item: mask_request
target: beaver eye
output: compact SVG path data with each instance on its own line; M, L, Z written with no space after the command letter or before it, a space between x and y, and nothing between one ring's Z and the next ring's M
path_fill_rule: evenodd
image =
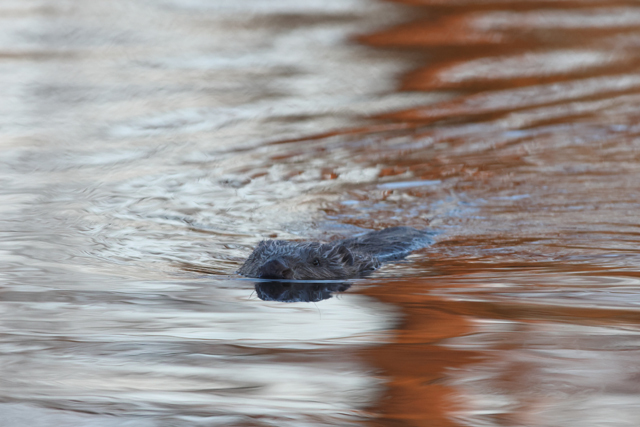
M314 258L312 262L314 266L319 266L320 264L320 260L318 258Z

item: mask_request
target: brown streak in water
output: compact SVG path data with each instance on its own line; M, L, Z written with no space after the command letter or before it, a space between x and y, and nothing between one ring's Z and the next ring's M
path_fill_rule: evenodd
M640 312L628 309L577 307L519 302L514 302L505 297L488 300L486 295L465 291L465 298L479 298L485 301L457 301L427 293L431 289L466 289L469 285L457 285L451 277L444 281L438 277L433 279L418 279L414 282L400 281L388 281L376 287L362 289L361 293L401 308L405 321L395 330L396 338L392 344L363 351L362 356L370 364L376 367L389 379L387 395L375 407L379 425L434 426L451 427L460 425L451 416L465 409L463 399L447 381L448 373L480 362L487 356L483 353L444 347L440 342L474 332L470 319L488 319L521 323L554 322L599 326L624 327L630 324L636 325L640 323ZM498 265L493 264L483 269L478 266L465 269L464 262L449 266L452 273L456 271L464 276L475 272L514 268L512 264ZM418 288L424 289L424 293L415 294Z
M469 9L478 10L486 10L505 9L521 11L542 8L550 9L555 8L561 9L572 8L585 8L622 5L627 5L631 3L627 0L613 0L609 1L595 0L591 1L559 0L495 0L477 1L479 0L386 0L391 2L413 6L429 8L429 11L440 12L449 12L461 9L467 12Z
M438 345L439 341L469 333L472 329L469 323L464 317L450 311L444 304L443 299L429 295L412 295L412 289L406 289L406 282L398 281L390 281L379 287L365 289L361 292L387 303L401 307L405 322L396 331L396 338L392 344L363 351L363 356L368 362L381 370L383 375L389 378L387 397L376 405L375 410L378 416L378 422L386 426L404 425L413 426L431 426L452 427L460 424L450 419L450 414L461 409L455 390L442 381L446 378L447 370L461 367L479 360L480 355L474 352L454 350Z
M511 297L478 290L463 280L486 274L529 272L556 274L563 272L584 277L639 277L640 273L580 263L562 262L496 262L489 259L452 259L436 252L448 245L479 245L489 247L508 247L526 243L487 238L484 242L478 239L444 242L434 248L436 253L418 271L432 271L435 277L389 282L357 291L400 308L404 318L403 323L394 330L394 343L362 351L363 357L388 379L388 393L375 407L379 424L387 426L458 426L452 415L465 409L463 399L448 382L448 372L479 362L487 354L441 346L448 339L474 333L474 326L470 319L488 319L519 323L556 322L598 326L622 327L640 324L640 311L630 308L553 305L547 302L525 301L526 296L513 301L518 292L510 292ZM417 20L356 38L358 42L377 48L410 50L429 58L429 65L407 73L399 86L400 90L462 89L468 92L452 100L374 116L389 124L333 132L316 138L350 134L359 136L392 132L418 135L422 127L439 123L470 123L496 120L517 112L565 105L569 102L592 102L640 93L640 85L563 93L564 97L518 102L501 106L484 97L501 88L508 97L510 90L527 86L580 81L606 76L633 75L640 66L638 59L628 55L621 60L555 73L507 78L478 77L458 84L438 82L437 75L444 75L457 64L463 64L473 59L511 55L515 53L591 47L597 50L603 37L638 32L638 27L554 30L545 34L539 31L502 30L497 32L475 30L469 25L473 13L484 11L515 11L543 9L575 9L634 4L630 2L564 2L560 1L490 2L483 3L406 0L397 2L416 6ZM443 179L451 168L445 158L435 158L426 163L417 164L413 159L400 155L385 159L381 176L392 176L409 171L421 179ZM597 106L593 110L563 114L537 121L536 125L568 122L580 118L589 118L601 111ZM525 163L519 155L493 160L498 168L514 168ZM479 174L492 169L490 157L473 158ZM439 289L446 295L455 290L464 292L464 297L457 299L433 294ZM471 165L462 165L452 172L461 176ZM347 221L357 225L366 225L360 220ZM508 422L509 416L504 414L503 421Z
M544 51L552 48L587 47L598 42L603 36L632 32L637 32L638 28L628 26L600 29L570 29L556 30L554 37L534 35L526 31L519 34L505 30L500 32L500 38L507 38L510 42L495 46L496 36L485 30L474 39L469 37L468 21L473 12L499 10L515 11L558 8L576 9L635 5L629 1L613 2L498 2L446 4L438 1L408 1L401 2L423 7L416 7L418 16L424 11L433 18L427 21L413 21L374 33L357 37L358 42L379 48L395 49L411 47L416 53L425 52L431 57L431 65L408 73L401 82L400 90L464 89L469 95L432 105L376 115L370 118L389 123L356 128L340 129L304 137L274 141L270 144L279 144L321 139L342 135L360 136L385 133L403 133L415 131L419 127L445 121L457 123L495 120L506 114L538 107L555 105L565 103L569 100L591 100L608 98L613 94L630 94L640 90L626 88L598 93L572 96L551 102L543 102L505 108L464 108L479 92L564 82L597 77L623 75L634 72L640 68L640 61L627 56L622 62L547 75L497 79L481 78L458 83L437 82L436 75L444 73L455 64L463 63L472 59L518 52ZM558 122L582 117L581 114L559 118Z
M405 77L401 89L406 90L470 90L474 91L491 90L539 85L564 81L570 79L578 79L619 74L636 71L640 64L639 62L631 60L618 64L613 68L609 65L596 66L587 69L571 72L559 72L551 74L527 77L509 78L505 79L488 77L459 82L452 82L440 81L438 77L446 74L457 65L467 62L454 60L412 72ZM477 58L485 57L482 55Z
M354 291L396 306L403 315L403 323L395 328L393 343L360 351L362 357L388 381L387 393L371 410L378 418L371 424L389 426L458 426L453 414L465 411L464 399L449 381L449 372L471 366L487 357L486 353L445 346L447 340L474 333L474 319L530 324L553 322L619 328L640 324L640 310L623 307L556 304L547 300L529 300L512 288L504 296L493 289L473 286L485 276L495 277L503 272L509 275L539 279L561 274L604 280L608 278L640 278L640 273L559 258L557 262L536 260L536 254L527 253L531 261L501 262L489 256L472 258L446 256L447 247L515 248L546 237L509 239L501 236L444 241L433 247L417 271L430 271L434 276L389 281ZM565 29L546 32L511 29L495 32L470 30L470 20L474 13L486 11L534 11L538 9L572 9L636 5L631 2L564 2L560 1L490 2L482 3L408 0L397 2L415 5L417 20L356 38L358 42L380 49L406 50L429 59L429 64L407 73L398 86L400 90L465 90L452 100L374 116L376 125L337 130L308 137L275 141L271 145L348 135L355 140L371 134L382 140L400 135L427 136L432 129L442 124L492 122L516 113L567 105L612 100L624 103L626 97L640 93L640 83L632 80L618 87L614 84L600 85L597 78L608 77L616 81L635 76L640 65L637 58L628 55L619 61L557 73L498 79L485 78L471 79L461 84L439 84L435 78L472 59L512 55L516 53L569 49L573 47L602 49L601 39L613 35L638 33L638 28L633 26L598 29ZM459 176L481 181L505 170L525 166L524 157L491 149L465 159L466 164L451 164L447 153L439 153L425 162L423 157L415 159L400 151L392 152L378 163L382 166L380 177L388 177L410 172L418 179L441 179ZM533 123L537 126L593 118L607 108L595 105L583 111L566 110L559 114L547 114ZM515 89L538 84L545 94L537 99ZM361 226L372 226L367 220L343 218L343 222ZM510 416L497 414L496 419L508 424ZM420 198L420 190L407 190L406 194ZM452 147L463 143L462 139L446 141ZM619 248L608 252L638 252ZM552 292L540 284L535 290ZM572 249L566 243L560 249ZM562 96L552 96L556 89ZM555 247L551 241L545 248Z
M404 135L414 135L418 137L426 135L424 129L436 124L473 123L487 122L499 119L511 113L526 111L541 107L548 107L565 104L569 101L594 101L608 99L616 95L626 95L640 93L640 87L631 89L626 88L585 95L571 96L557 101L534 103L506 108L492 107L485 107L471 108L466 106L471 102L484 97L484 93L461 96L449 101L442 102L431 105L375 115L372 119L390 122L386 124L356 128L338 129L325 133L311 135L300 138L277 140L269 143L275 145L305 141L326 139L337 136L351 136L359 139L369 135L383 136L387 138ZM556 120L540 121L537 125L559 123L565 123L575 118L589 117L589 114L559 116ZM571 79L575 81L581 79ZM615 77L614 73L611 77Z

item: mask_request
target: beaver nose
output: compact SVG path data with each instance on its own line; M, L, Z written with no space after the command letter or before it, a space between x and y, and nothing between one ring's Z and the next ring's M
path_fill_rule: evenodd
M293 271L284 264L281 260L277 259L272 259L263 265L260 269L258 273L259 278L266 279L293 279Z

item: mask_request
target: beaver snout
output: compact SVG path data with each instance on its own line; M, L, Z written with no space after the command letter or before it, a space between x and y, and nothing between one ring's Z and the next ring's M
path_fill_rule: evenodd
M263 265L258 272L258 277L264 279L293 279L293 271L289 268L279 259L272 259Z

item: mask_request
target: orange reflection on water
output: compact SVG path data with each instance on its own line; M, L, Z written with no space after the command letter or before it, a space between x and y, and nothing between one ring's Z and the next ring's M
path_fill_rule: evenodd
M454 350L438 345L440 341L469 333L472 329L468 321L462 316L450 312L442 307L443 299L426 294L418 295L414 291L425 283L398 280L385 282L382 286L367 288L363 292L380 300L403 308L403 325L396 330L396 338L392 344L363 351L363 356L366 361L381 370L384 376L391 378L388 384L388 397L380 402L374 409L380 420L393 425L397 422L404 422L418 426L452 426L457 424L449 419L451 413L460 410L461 406L455 389L447 385L443 380L447 375L448 370L458 368L478 360L479 354L475 352Z
M357 38L361 43L381 49L406 51L424 59L423 64L403 75L398 86L403 91L448 91L449 100L378 115L394 132L362 131L378 135L380 146L370 147L366 161L379 166L381 180L427 180L442 184L390 189L383 194L368 193L367 197L379 208L378 217L371 220L343 207L344 221L369 227L377 220L393 221L395 212L379 207L403 200L403 206L422 205L445 234L441 242L413 257L404 279L383 281L359 291L400 308L404 317L393 343L363 352L365 358L389 379L388 394L377 407L382 425L437 426L470 425L591 426L640 424L640 390L637 386L640 322L639 238L636 216L639 201L640 161L638 140L640 111L640 9L635 2L507 1L402 1L413 6L414 20ZM461 201L447 216L439 213ZM432 200L450 200L434 207ZM340 210L327 211L339 216Z

